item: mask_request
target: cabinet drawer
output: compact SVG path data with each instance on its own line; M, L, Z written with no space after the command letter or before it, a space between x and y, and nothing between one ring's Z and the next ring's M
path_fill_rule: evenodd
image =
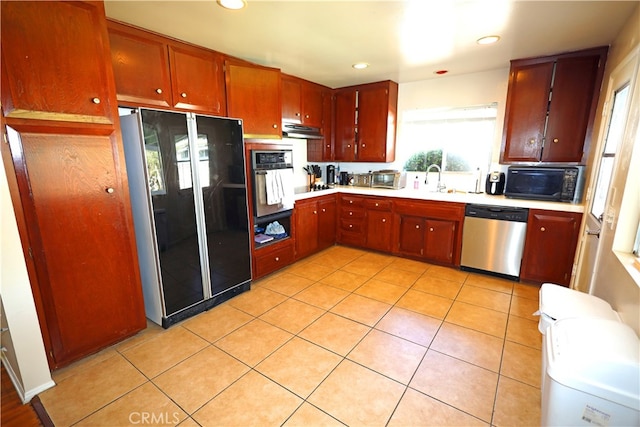
M365 237L363 233L357 232L353 232L342 230L340 230L339 235L339 242L343 244L358 246L364 246L365 241Z
M256 251L255 264L256 262L256 278L262 277L293 263L294 259L294 253L292 244L288 244L276 249L267 248Z
M366 199L364 202L366 209L385 211L392 211L392 200L374 199Z
M342 230L357 233L362 233L364 228L363 225L364 221L360 219L350 219L340 218L340 227Z
M344 219L364 218L365 214L365 213L364 209L357 208L353 208L346 206L348 207L342 207L341 211L340 212L340 217Z
M341 196L340 197L340 201L343 206L359 207L363 207L364 205L364 198L362 197L353 196L347 195L343 195Z

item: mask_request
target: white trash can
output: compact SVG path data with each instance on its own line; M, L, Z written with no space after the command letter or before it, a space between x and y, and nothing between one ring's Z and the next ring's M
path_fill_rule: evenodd
M557 321L545 332L546 350L543 356L547 362L546 379L542 392L542 408L541 425L547 426L640 426L640 342L634 331L628 326L618 321L592 318L572 318Z
M544 336L548 328L558 320L569 318L580 317L598 318L611 320L620 321L618 314L613 310L609 303L595 296L555 284L549 283L543 283L539 291L539 310L536 314L540 315L538 328L543 336L542 345L541 388L544 388L545 375L547 368L544 355L546 353Z

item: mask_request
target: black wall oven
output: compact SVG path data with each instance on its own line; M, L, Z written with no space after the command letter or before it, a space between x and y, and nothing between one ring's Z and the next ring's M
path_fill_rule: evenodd
M510 166L507 173L505 193L506 197L513 198L576 203L581 203L584 184L584 166Z

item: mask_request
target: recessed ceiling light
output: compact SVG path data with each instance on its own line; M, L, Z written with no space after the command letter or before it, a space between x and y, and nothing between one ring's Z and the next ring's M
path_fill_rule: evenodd
M477 40L477 44L484 45L493 44L499 41L500 40L500 36L494 35L490 35L492 36L486 36L481 38Z
M246 1L244 0L217 0L217 3L221 6L228 9L236 10L244 8L246 5Z
M369 64L364 62L360 62L352 65L353 68L356 69L365 69L369 67Z

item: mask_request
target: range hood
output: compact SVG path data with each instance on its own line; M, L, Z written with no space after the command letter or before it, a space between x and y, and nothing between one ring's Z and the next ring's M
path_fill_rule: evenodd
M324 139L319 128L305 126L296 124L289 123L283 122L282 127L283 137L287 138L308 139Z

